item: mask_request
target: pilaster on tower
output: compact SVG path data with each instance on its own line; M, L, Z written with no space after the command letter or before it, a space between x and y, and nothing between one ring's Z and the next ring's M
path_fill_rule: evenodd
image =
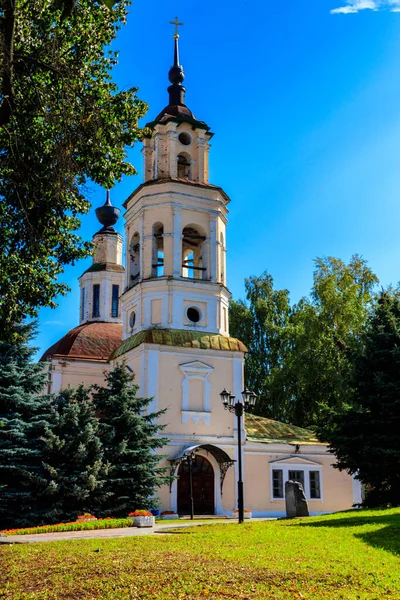
M197 119L185 103L184 72L179 60L178 34L174 35L174 61L169 73L168 104L148 126L151 133L144 141L144 183L137 188L125 203L127 253L126 258L126 285L123 297L123 311L126 316L123 337L128 337L141 330L156 327L168 329L197 330L229 336L228 316L229 292L226 287L225 248L228 197L221 188L208 183L208 163L209 141L213 135L205 122Z

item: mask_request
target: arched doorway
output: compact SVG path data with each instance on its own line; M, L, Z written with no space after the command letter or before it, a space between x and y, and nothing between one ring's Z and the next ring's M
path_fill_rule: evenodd
M214 471L210 462L204 456L196 455L192 467L193 498L194 500L194 513L199 515L214 514ZM187 460L183 460L180 465L178 472L178 514L190 514L190 490L189 467Z

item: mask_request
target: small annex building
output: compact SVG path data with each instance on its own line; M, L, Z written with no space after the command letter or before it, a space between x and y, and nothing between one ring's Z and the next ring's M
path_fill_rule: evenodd
M113 227L121 212L111 204L108 192L105 205L95 210L102 227L93 237L95 248L92 266L79 277L80 293L79 324L43 354L42 360L49 362L50 388L53 393L71 386L104 382L104 373L117 361L122 361L135 373L140 395L152 398L150 412L167 409L162 418L169 444L159 453L168 456L160 464L171 467L171 482L158 490L160 509L189 514L189 480L187 454L194 452L193 479L194 511L198 514L231 515L237 506L238 446L237 419L224 409L219 395L224 387L239 399L244 386L243 368L246 346L229 334L229 292L226 281L226 233L229 198L222 188L208 181L208 158L212 134L208 125L197 119L185 104L184 72L179 60L177 33L174 42L174 63L169 72L168 104L148 126L151 135L144 139L144 182L135 189L125 202L125 249L123 254L123 240ZM347 509L361 501L360 484L346 473L332 469L334 459L310 431L246 413L241 434L245 507L255 516L281 516L285 514L284 485L289 478L303 483L311 515Z

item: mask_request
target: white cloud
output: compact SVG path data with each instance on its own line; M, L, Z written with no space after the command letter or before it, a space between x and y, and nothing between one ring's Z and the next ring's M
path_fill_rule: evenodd
M344 14L357 13L362 10L366 10L366 9L374 11L383 10L388 10L392 12L400 12L400 0L346 0L346 5L329 11L333 14Z

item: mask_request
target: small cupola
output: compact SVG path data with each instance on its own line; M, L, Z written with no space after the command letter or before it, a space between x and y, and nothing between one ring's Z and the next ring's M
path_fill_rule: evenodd
M80 324L90 321L121 322L121 318L119 302L120 295L122 294L125 269L122 265L122 236L113 228L120 215L120 209L112 206L110 198L110 191L106 190L106 203L96 209L96 216L102 227L92 237L94 247L92 264L79 279L81 291L80 306Z

